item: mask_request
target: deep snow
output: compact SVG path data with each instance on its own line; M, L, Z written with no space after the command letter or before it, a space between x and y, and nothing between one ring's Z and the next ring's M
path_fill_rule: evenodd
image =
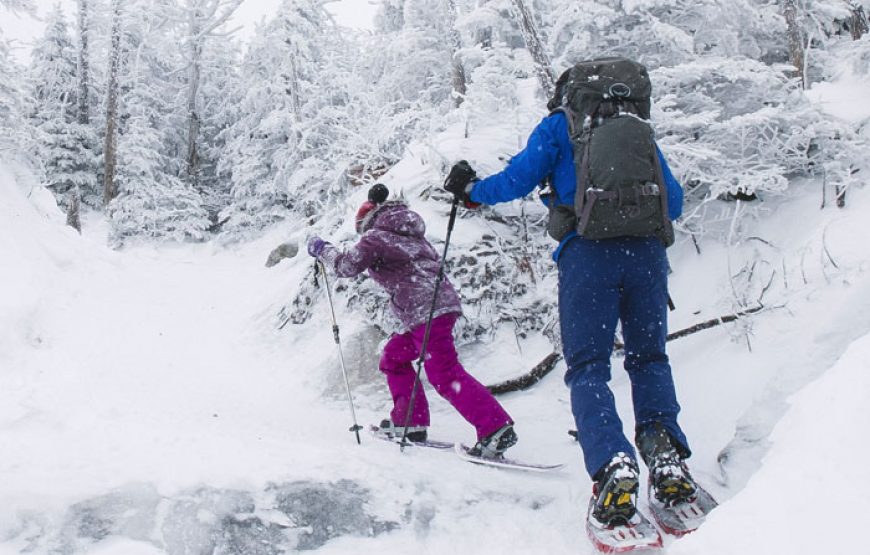
M581 523L590 488L577 448L565 432L573 427L562 365L530 391L502 397L517 424L520 442L511 452L515 457L567 464L563 470L542 476L475 467L448 453L399 449L364 435L361 447L354 440L323 297L308 325L277 328L278 315L312 264L304 253L269 270L263 264L270 249L286 239L304 240L306 230L277 229L258 241L242 245L134 246L118 252L106 248L104 223L88 218L82 238L67 227L48 193L21 169L6 164L0 169L0 552L125 554L278 553L295 548L325 554L368 553L592 553ZM668 552L690 554L863 552L848 536L817 525L868 521L870 492L862 471L867 456L870 338L870 248L866 243L870 202L865 188L850 191L846 209L820 208L821 185L797 182L788 196L757 203L716 203L723 229L700 244L700 255L684 236L672 250L673 331L762 301L767 310L748 319L672 342L670 352L683 413L680 418L695 452L690 467L721 503L702 530L669 546ZM513 150L517 131L510 127L487 151L448 132L427 147L419 145L387 176L390 186L401 186L410 197L438 178L432 158L475 157L487 172L497 168L496 154ZM377 371L365 315L346 311L339 293L337 310L350 366L359 422L377 422L388 410L388 397ZM493 344L469 346L460 353L467 367L487 383L524 372L550 351L539 337L518 344L511 330L498 330ZM471 441L472 429L434 394L432 437ZM628 381L615 357L613 385L627 430L632 429ZM483 229L479 220L464 217L457 223L456 244L473 241ZM443 238L445 210L421 204L433 239ZM741 242L728 238L734 212L743 213ZM555 282L546 279L539 293L554 296ZM517 202L499 210L520 210Z

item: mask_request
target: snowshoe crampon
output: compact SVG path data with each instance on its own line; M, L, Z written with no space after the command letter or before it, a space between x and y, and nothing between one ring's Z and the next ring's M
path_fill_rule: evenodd
M716 507L717 503L713 497L701 487L696 485L696 493L687 500L668 505L657 499L651 483L649 489L649 505L653 517L661 529L668 534L679 537L694 531L703 523L708 513Z
M600 553L622 553L643 550L654 550L662 548L663 544L662 538L655 526L639 511L635 512L633 517L626 523L608 525L597 521L592 514L594 505L594 500L590 502L587 517L586 529L590 540Z

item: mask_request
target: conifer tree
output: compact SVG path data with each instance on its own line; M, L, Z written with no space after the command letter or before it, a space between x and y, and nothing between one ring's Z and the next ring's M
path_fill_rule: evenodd
M35 0L0 0L0 8L4 8L13 14L22 13L26 13L32 15L36 13L36 5Z
M82 197L87 204L95 205L98 197L97 164L95 151L97 139L90 125L79 123L76 50L69 34L64 14L59 6L48 15L44 35L32 50L29 76L29 116L36 130L38 158L44 171L44 183L56 196L60 204L68 208L73 204L68 196Z
M119 246L136 236L170 241L203 240L210 223L199 192L185 179L186 163L187 113L183 111L186 83L175 68L184 67L173 40L173 26L168 24L164 7L134 0L119 16L121 30L117 58L118 104L115 185L117 193L107 207L112 223L112 237Z
M255 230L286 217L291 211L311 216L310 202L325 195L325 183L334 182L335 162L327 162L336 146L321 133L341 134L341 125L334 122L326 128L318 124L330 113L329 107L341 94L337 83L329 81L328 65L330 44L335 42L336 34L321 3L314 0L284 0L277 16L266 24L252 42L243 61L240 79L241 95L239 119L218 138L226 144L218 169L221 174L230 176L232 184L231 204L222 214L221 220L227 219L227 228L232 231Z
M19 71L10 54L8 44L0 35L0 158L16 158L19 151L22 127L22 105L21 92L17 84L17 78Z

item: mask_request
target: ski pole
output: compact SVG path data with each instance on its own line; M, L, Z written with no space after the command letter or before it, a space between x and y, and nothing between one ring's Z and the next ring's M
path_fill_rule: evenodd
M322 261L318 259L316 262L317 267L322 275L330 309L332 324L333 337L338 349L340 365L346 388L353 424L349 431L354 432L356 436L357 443L361 444L359 432L362 428L357 421L354 404L340 340L339 327L337 323L332 296L325 267Z
M416 394L418 389L422 384L420 379L426 355L431 329L432 321L436 307L440 286L443 280L446 257L457 213L458 203L459 199L454 197L449 218L445 243L434 288L433 298L427 321L420 355L417 361L417 370L403 427L403 434L400 443L400 450L403 451L405 446L409 445L406 440L407 430L415 403Z

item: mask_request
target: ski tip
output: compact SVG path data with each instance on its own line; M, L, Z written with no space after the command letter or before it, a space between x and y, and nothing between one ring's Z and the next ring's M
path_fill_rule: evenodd
M455 452L462 459L477 464L507 469L541 473L556 470L563 467L562 463L552 464L531 463L503 457L497 458L486 458L473 455L469 453L470 447L461 443L457 443L454 448Z

